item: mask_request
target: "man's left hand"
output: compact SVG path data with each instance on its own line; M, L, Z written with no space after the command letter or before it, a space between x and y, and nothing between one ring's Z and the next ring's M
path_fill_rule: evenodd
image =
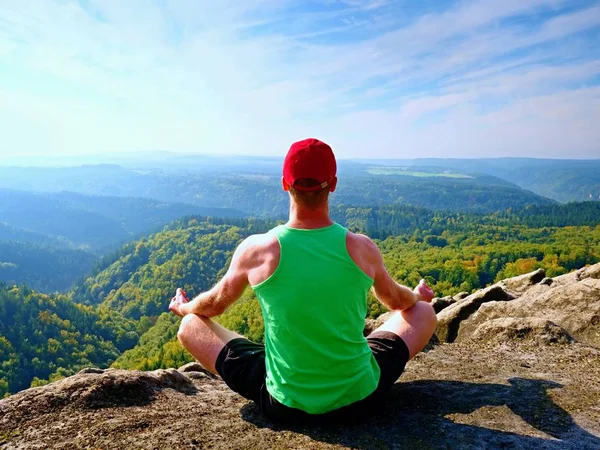
M181 288L177 288L176 295L172 298L169 306L169 310L178 316L183 317L186 313L182 309L183 305L189 302L186 292Z

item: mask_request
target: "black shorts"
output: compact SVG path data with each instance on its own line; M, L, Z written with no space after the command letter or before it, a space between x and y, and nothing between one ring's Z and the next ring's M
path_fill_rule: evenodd
M244 397L255 402L263 413L272 420L289 421L307 421L328 419L335 420L344 420L359 419L373 412L384 404L385 394L401 375L409 358L409 351L404 341L394 333L386 331L377 331L367 337L367 341L380 368L381 376L377 387L374 392L364 399L330 412L322 414L309 414L301 410L289 407L280 403L269 394L266 387L265 347L261 344L256 343L244 338L233 339L223 349L218 356L216 363L216 370L230 388Z

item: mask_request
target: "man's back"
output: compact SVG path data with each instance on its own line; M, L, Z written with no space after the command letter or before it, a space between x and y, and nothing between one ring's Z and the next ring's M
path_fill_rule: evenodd
M270 232L279 243L279 263L268 277L256 284L251 283L261 304L265 321L265 335L267 378L268 392L282 404L312 413L323 413L363 399L376 389L379 377L379 368L362 333L366 311L366 294L374 282L350 257L347 247L347 230L336 223L327 227L312 229L300 229L281 225ZM272 245L267 240L268 256L264 260L271 269Z

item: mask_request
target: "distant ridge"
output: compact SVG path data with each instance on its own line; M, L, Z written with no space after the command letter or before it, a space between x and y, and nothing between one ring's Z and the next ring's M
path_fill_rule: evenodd
M109 195L115 197L141 197L172 203L182 203L198 207L223 208L240 211L244 214L261 217L278 217L288 211L288 200L281 188L281 168L279 164L261 167L250 164L237 168L223 166L218 170L206 167L195 167L190 164L164 165L159 169L139 167L134 169L118 166L94 166L63 168L0 169L0 188L16 188L29 191L49 191L53 192L70 191L88 195ZM331 198L331 203L363 206L404 204L424 207L432 209L471 212L493 212L511 207L516 208L529 204L551 204L552 200L523 189L508 181L491 175L483 174L459 178L445 177L424 177L406 173L374 174L369 172L370 166L356 163L340 164L338 188Z
M404 159L396 160L392 159L380 160L358 159L357 162L371 164L390 166L404 166L411 167L420 166L445 170L450 169L459 171L463 173L486 174L495 176L514 183L524 189L530 190L538 194L561 202L593 200L600 200L600 159L546 159L505 157L502 158L468 159L438 158Z

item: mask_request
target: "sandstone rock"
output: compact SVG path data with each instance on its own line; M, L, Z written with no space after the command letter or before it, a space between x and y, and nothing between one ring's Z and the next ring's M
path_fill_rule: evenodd
M526 317L524 318L501 318L487 321L478 326L469 339L479 342L492 343L496 343L520 341L532 341L542 344L553 344L557 343L564 344L575 342L566 330L551 321L544 319L532 317Z
M146 372L88 368L74 376L48 385L27 390L0 401L0 448L28 450L50 448L66 450L86 448L122 449L247 448L331 449L350 448L458 448L462 449L503 448L566 450L600 449L600 349L574 341L572 336L585 343L600 346L600 268L600 264L551 280L551 284L514 282L511 291L523 293L514 301L507 285L500 283L468 296L440 311L438 332L446 343L458 337L454 343L436 346L433 351L421 353L410 361L405 372L386 397L388 404L381 414L358 424L274 424L260 414L255 404L230 391L221 380L208 378L200 364L193 363L180 368ZM389 318L392 312L367 322L374 329Z
M492 320L507 317L517 318L528 317L536 317L549 320L566 329L568 333L581 342L600 347L600 280L591 277L587 277L581 281L567 284L563 282L556 283L551 286L537 286L519 298L508 303L500 302L485 303L477 312L468 318L461 324L458 336L458 341L468 339L482 323Z
M553 286L564 286L576 283L587 278L600 279L600 263L584 268L578 270L573 272L558 276L553 279Z
M553 284L554 280L551 278L547 278L546 276L540 283L540 284L550 286Z
M514 294L519 295L523 293L532 286L541 282L545 277L545 271L542 269L535 270L537 271L511 278L505 279L499 282L499 283Z
M190 372L205 372L206 370L200 363L196 362L191 362L181 366L178 370L178 371L183 373Z
M550 285L541 283L532 286L521 295L517 299L525 301L528 299L534 299L546 294L550 290L555 287L554 283Z
M553 284L552 282L553 287L564 286L574 284L580 281L581 270L577 271L558 276L553 278Z
M11 404L16 406L10 410L5 410L0 405L0 428L6 421L23 420L42 414L50 413L54 410L68 405L80 409L93 409L111 407L141 406L149 404L155 400L159 392L165 389L171 389L188 394L194 393L196 389L190 380L174 369L160 370L149 372L109 369L101 373L84 371L79 374L48 385L19 392L11 397Z
M196 379L200 379L208 377L211 378L217 377L212 373L203 367L200 363L196 362L191 362L179 367L178 371L182 373L189 378Z
M359 449L425 449L454 448L464 450L511 448L530 450L588 450L600 448L600 350L578 344L538 347L516 342L493 346L482 346L473 341L437 346L435 351L419 355L409 363L406 371L386 396L387 406L381 414L359 423L302 425L273 423L260 414L255 404L230 391L222 381L206 379L196 381L194 385L177 371L143 373L122 371L79 375L45 386L29 390L0 401L0 448L30 450L47 449L75 450L84 449L270 449L274 448L330 450L350 448ZM106 391L103 380L120 380L120 385L140 393L141 402L129 394L117 405L113 400L90 407L83 399L96 389Z
M206 370L199 362L196 361L185 364L178 369L178 371L183 373L196 372L207 372L207 368Z
M207 373L201 372L186 372L185 375L188 378L192 380L202 380L212 378L214 378L214 374L213 376L211 376Z
M477 292L454 304L442 310L438 315L438 324L436 330L436 334L441 342L453 342L458 335L461 322L467 319L478 310L481 305L488 302L497 301L505 301L512 300L513 296L498 284L496 284Z
M595 279L600 279L600 263L593 265L586 268L582 269L580 275L580 279L592 278Z

